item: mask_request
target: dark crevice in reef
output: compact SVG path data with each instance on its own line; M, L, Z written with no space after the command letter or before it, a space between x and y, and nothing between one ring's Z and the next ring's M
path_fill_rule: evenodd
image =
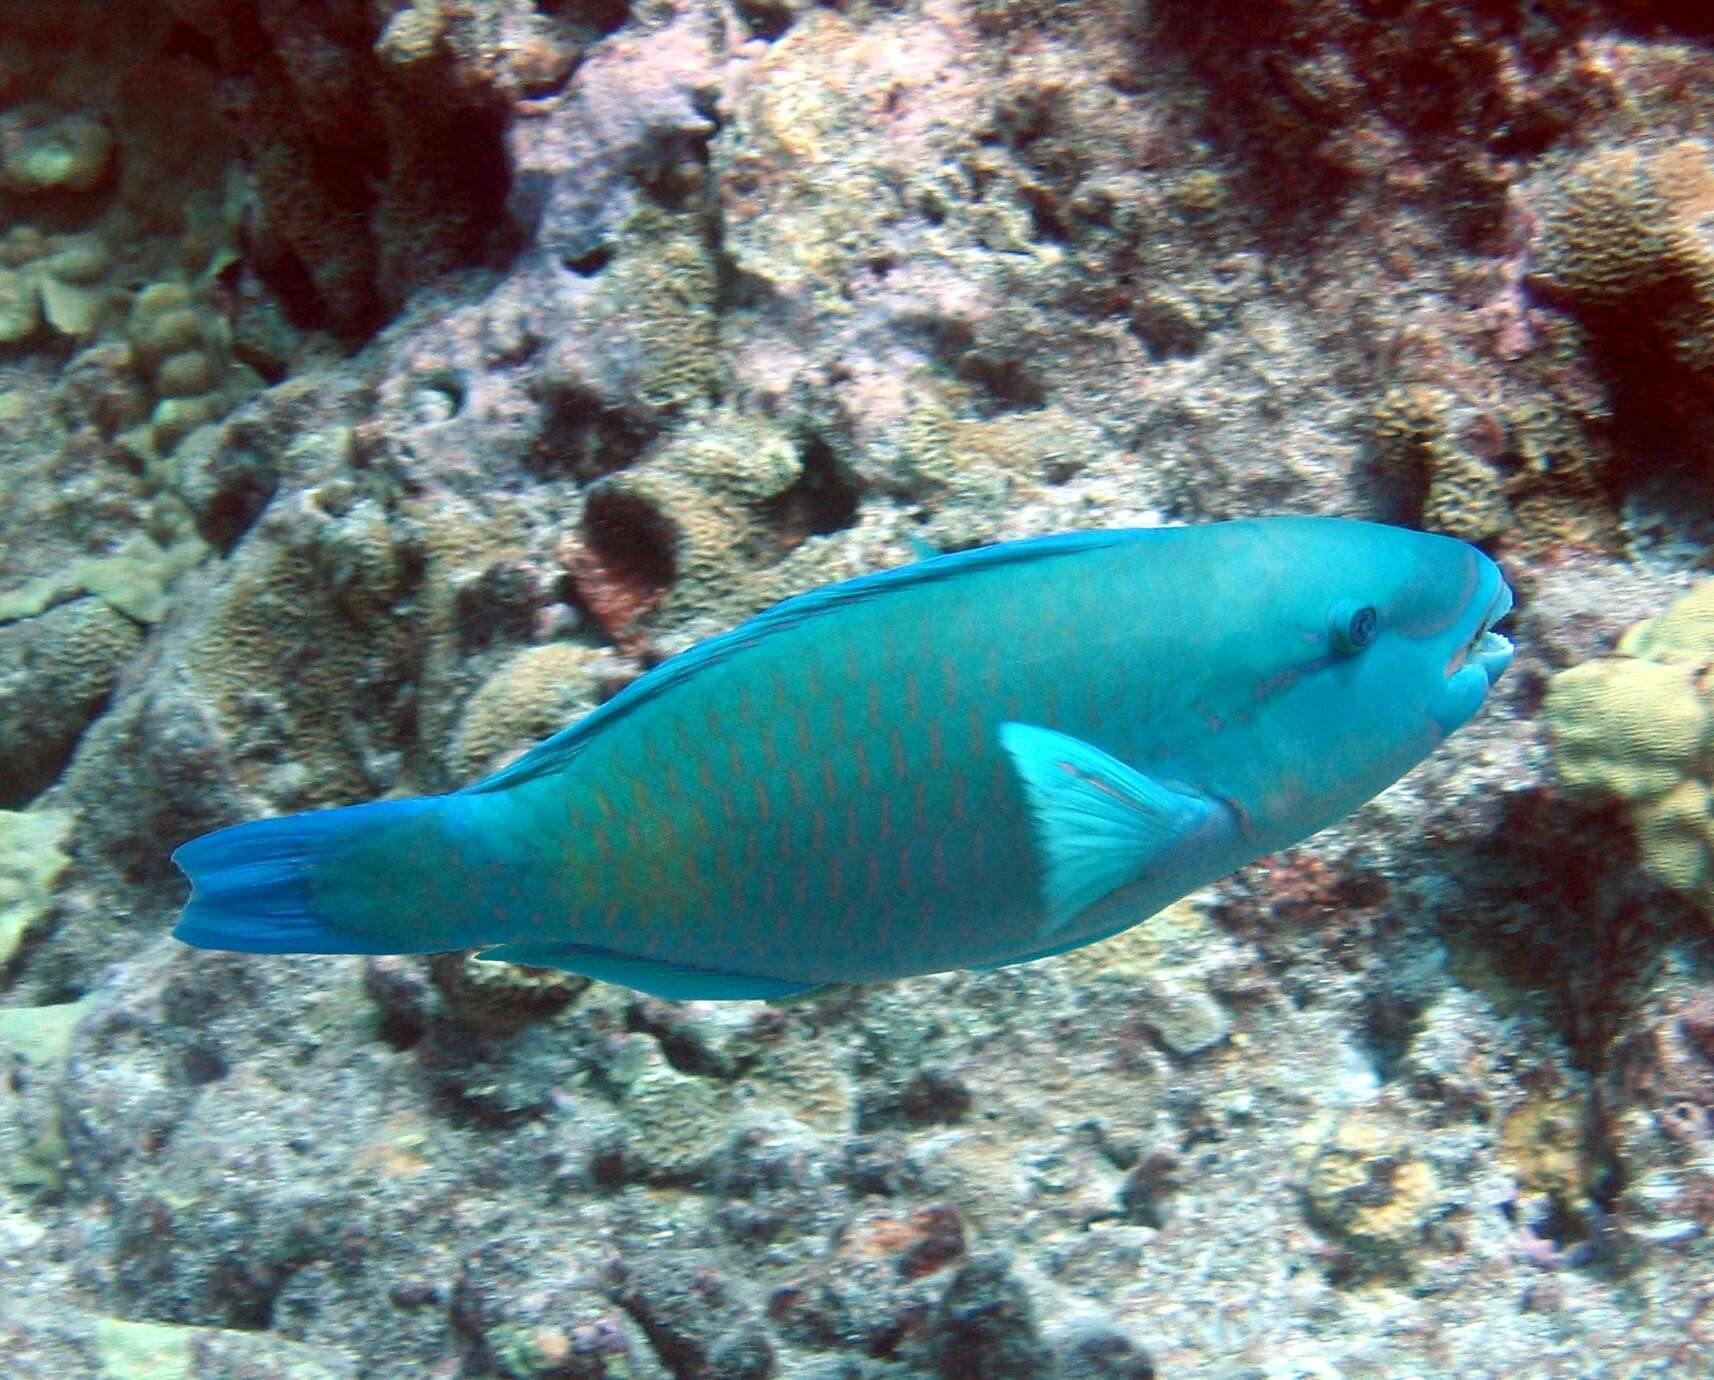
M219 55L216 45L204 34L183 20L174 21L168 31L162 45L162 56L170 58L177 57L188 57L212 69L219 67Z
M1426 994L1390 986L1367 994L1362 1002L1358 1037L1382 1082L1389 1082L1396 1077L1400 1064L1423 1025Z
M599 245L594 248L581 254L567 257L563 260L564 266L578 276L587 278L596 276L613 260L614 252L610 246Z
M642 606L652 605L676 580L678 535L671 522L649 502L610 484L596 485L590 491L581 527L584 544L592 557L600 563L604 581L627 592Z
M1540 154L1597 110L1604 96L1578 72L1576 49L1598 16L1577 0L1504 0L1454 7L1423 0L1382 0L1364 5L1330 6L1299 0L1263 5L1211 7L1194 0L1158 0L1136 32L1140 54L1173 53L1206 88L1209 134L1239 161L1247 196L1264 210L1266 228L1313 232L1353 185L1371 176L1374 134L1424 168L1423 206L1439 215L1455 238L1473 247L1499 232L1508 177L1496 161Z
M980 348L961 353L954 365L956 375L978 387L977 411L982 415L987 416L1005 412L1034 410L1044 406L1046 399L1045 390L1037 377L1010 351Z
M1611 416L1603 428L1613 462L1600 477L1614 505L1635 501L1631 518L1661 534L1688 546L1705 546L1714 541L1714 482L1705 459L1714 448L1714 395L1710 395L1708 375L1679 359L1662 337L1658 323L1672 319L1690 290L1676 277L1653 294L1640 294L1618 307L1597 307L1563 298L1539 282L1531 288L1545 303L1571 312L1587 330L1587 357L1606 385Z
M1446 874L1459 877L1468 894L1460 927L1445 934L1455 972L1466 972L1483 982L1492 974L1507 984L1507 999L1541 1002L1545 1014L1561 1029L1571 1063L1586 1072L1601 1073L1615 1037L1669 934L1701 927L1687 904L1641 880L1628 828L1616 811L1574 807L1544 788L1514 794L1507 799L1499 825L1487 837L1446 860ZM1565 866L1568 858L1601 859L1601 866Z
M918 338L926 352L959 379L974 386L971 405L976 415L986 418L1008 412L1036 410L1046 403L1046 390L1034 372L1023 361L1023 349L1014 346L1000 347L978 342L969 323L961 319L927 314L900 320L902 331Z
M1620 0L1613 11L1623 27L1646 34L1665 32L1694 37L1714 37L1714 7L1705 0Z
M630 0L536 0L536 10L563 21L580 31L580 36L588 40L595 40L617 31L624 26L630 15Z
M794 18L793 10L788 0L736 0L736 13L754 37L771 42L783 36L791 26Z
M859 516L861 489L852 475L841 465L827 441L813 434L801 443L802 474L792 485L766 503L765 514L792 547L813 535L824 535L854 526Z
M610 405L584 389L568 388L555 391L544 409L546 419L533 444L529 459L531 469L545 477L569 476L586 483L627 467L639 457L656 432L628 410Z
M202 61L222 76L225 107L250 160L255 190L254 210L245 229L247 256L294 324L359 343L386 322L413 292L452 270L506 260L519 246L505 211L511 178L504 137L509 115L505 92L474 83L446 56L412 67L385 63L378 54L379 22L353 7L302 7L264 22L256 3L198 9L168 30L164 52ZM305 50L321 54L313 65L298 60Z

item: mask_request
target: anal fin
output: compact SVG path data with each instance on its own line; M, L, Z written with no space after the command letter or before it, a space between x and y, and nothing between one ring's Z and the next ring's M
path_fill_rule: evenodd
M776 1000L809 992L821 985L696 967L618 953L597 947L563 943L507 943L478 953L479 959L563 970L671 1000L724 1000L747 999Z

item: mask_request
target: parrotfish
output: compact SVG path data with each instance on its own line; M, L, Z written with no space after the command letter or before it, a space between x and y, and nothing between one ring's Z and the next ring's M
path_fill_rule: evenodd
M362 804L238 824L186 843L172 855L194 886L175 935L193 946L263 953L400 953L476 949L487 959L568 970L673 999L783 998L830 984L1023 963L1103 939L1259 857L1304 840L1398 780L1478 710L1511 658L1512 644L1493 630L1513 601L1500 569L1476 547L1442 536L1341 519L1279 517L1178 528L1074 532L946 555L799 595L657 667L594 711L483 780L451 794Z

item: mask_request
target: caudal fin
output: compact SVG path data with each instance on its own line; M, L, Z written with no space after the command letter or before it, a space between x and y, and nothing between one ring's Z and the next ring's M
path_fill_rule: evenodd
M174 934L179 940L198 947L258 953L399 953L461 947L445 920L464 917L429 917L411 903L411 882L447 864L443 819L449 798L429 797L367 804L253 821L222 829L184 844L171 855L194 888Z

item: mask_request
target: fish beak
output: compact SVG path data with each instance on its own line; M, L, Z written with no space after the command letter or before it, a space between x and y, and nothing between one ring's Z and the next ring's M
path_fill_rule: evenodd
M1514 646L1508 638L1492 629L1510 613L1513 606L1513 593L1502 579L1494 600L1468 653L1468 661L1483 668L1491 687L1510 665L1514 652Z
M1512 593L1502 580L1489 606L1470 637L1449 660L1446 669L1447 681L1429 705L1429 715L1443 737L1465 723L1480 709L1494 683L1509 665L1513 654L1512 644L1503 636L1493 631L1493 625L1505 617L1512 607Z
M1513 593L1502 579L1488 608L1472 636L1453 657L1446 668L1449 679L1468 665L1481 668L1490 687L1496 682L1510 664L1515 650L1511 641L1493 629L1510 613L1513 606Z

